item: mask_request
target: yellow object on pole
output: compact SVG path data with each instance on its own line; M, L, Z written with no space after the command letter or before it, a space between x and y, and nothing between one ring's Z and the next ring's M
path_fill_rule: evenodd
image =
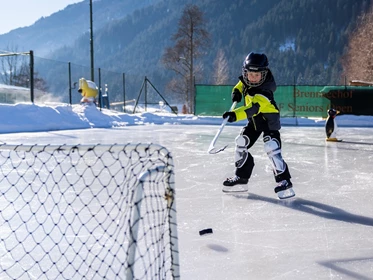
M86 78L83 78L79 79L79 87L78 92L80 92L82 96L81 102L84 103L96 103L96 99L98 95L98 88L94 82L89 80L84 79Z

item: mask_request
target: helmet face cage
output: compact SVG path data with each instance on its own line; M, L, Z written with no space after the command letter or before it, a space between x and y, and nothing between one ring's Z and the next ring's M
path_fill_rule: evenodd
M246 68L244 65L242 68L242 72L243 78L246 84L251 87L255 87L259 86L263 83L266 78L268 71L267 69L259 71L254 71L246 69ZM255 82L251 82L248 78L248 73L250 72L257 72L261 73L261 77L259 81L254 83Z
M251 52L247 56L244 61L242 69L242 73L244 81L248 85L252 87L256 87L261 85L264 81L268 72L268 60L266 55L264 54L255 53ZM259 81L257 82L250 81L248 78L248 73L251 72L257 72L261 73L261 77Z

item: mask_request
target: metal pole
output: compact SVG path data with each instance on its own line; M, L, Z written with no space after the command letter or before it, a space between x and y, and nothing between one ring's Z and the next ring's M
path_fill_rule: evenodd
M191 57L191 61L190 72L189 76L190 76L190 95L191 109L190 107L191 112L189 113L194 114L194 89L193 72L193 57Z
M101 112L102 109L102 94L101 89L102 91L101 84L101 68L98 68L99 82L99 96L98 101L99 99L99 106Z
M34 103L34 55L32 50L30 50L30 82L30 94L31 102Z
M123 107L124 105L123 110L124 114L126 111L125 109L126 99L125 82L125 74L124 72L122 76L123 86Z
M72 105L72 94L71 79L71 62L68 62L68 68L69 84L69 104Z
M92 0L90 0L90 50L91 68L91 81L95 82L94 81L94 56L93 39L93 21L92 4Z
M191 111L190 113L194 114L194 85L193 74L194 68L193 70L194 65L193 61L194 49L194 45L193 30L194 32L193 20L191 23L191 27L190 32L191 36L190 55L190 93Z
M293 96L294 108L296 108L296 79L294 75L293 80ZM297 117L296 116L296 110L293 110L293 118Z
M147 112L147 79L146 75L144 80L145 88L145 112Z

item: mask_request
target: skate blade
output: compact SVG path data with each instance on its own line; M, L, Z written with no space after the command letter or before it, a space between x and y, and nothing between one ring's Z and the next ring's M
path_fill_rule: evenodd
M225 193L243 193L248 192L248 187L246 186L234 186L232 187L228 186L224 186L222 190Z
M326 138L326 141L331 142L341 142L342 140L343 139L331 138Z
M291 188L281 191L280 190L277 194L279 199L285 199L290 198L295 196L295 193L293 189Z

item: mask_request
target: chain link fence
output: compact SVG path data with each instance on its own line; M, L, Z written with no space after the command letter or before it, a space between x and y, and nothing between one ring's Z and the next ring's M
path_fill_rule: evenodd
M150 77L116 72L99 68L94 69L92 78L90 67L38 57L31 51L20 53L0 53L0 103L12 104L22 102L31 102L37 104L60 103L79 104L82 97L78 91L79 85L79 79L93 80L99 89L98 106L121 112L134 113L156 108L175 113L182 112L183 104L172 104L168 98L162 94L158 87L165 88L159 76ZM373 101L373 86L351 86L347 84L349 78L345 77L343 85L300 85L295 84L278 85L275 95L275 99L280 110L282 117L327 117L328 108L334 108L346 114L365 115L373 114L369 106ZM214 116L220 115L230 107L231 103L230 95L233 85L212 85L196 84L194 90L195 106L194 111L196 115L207 115Z
M101 108L107 108L118 111L132 113L138 109L154 107L159 108L160 104L164 104L168 105L168 111L174 111L169 103L152 82L150 77L121 73L99 68L94 68L94 77L91 77L91 68L87 66L83 66L68 62L63 62L34 56L32 51L21 53L0 53L0 103L4 103L13 104L21 102L31 102L37 104L59 103L78 104L80 103L82 96L78 91L79 85L79 79L93 80L99 89L98 104Z

